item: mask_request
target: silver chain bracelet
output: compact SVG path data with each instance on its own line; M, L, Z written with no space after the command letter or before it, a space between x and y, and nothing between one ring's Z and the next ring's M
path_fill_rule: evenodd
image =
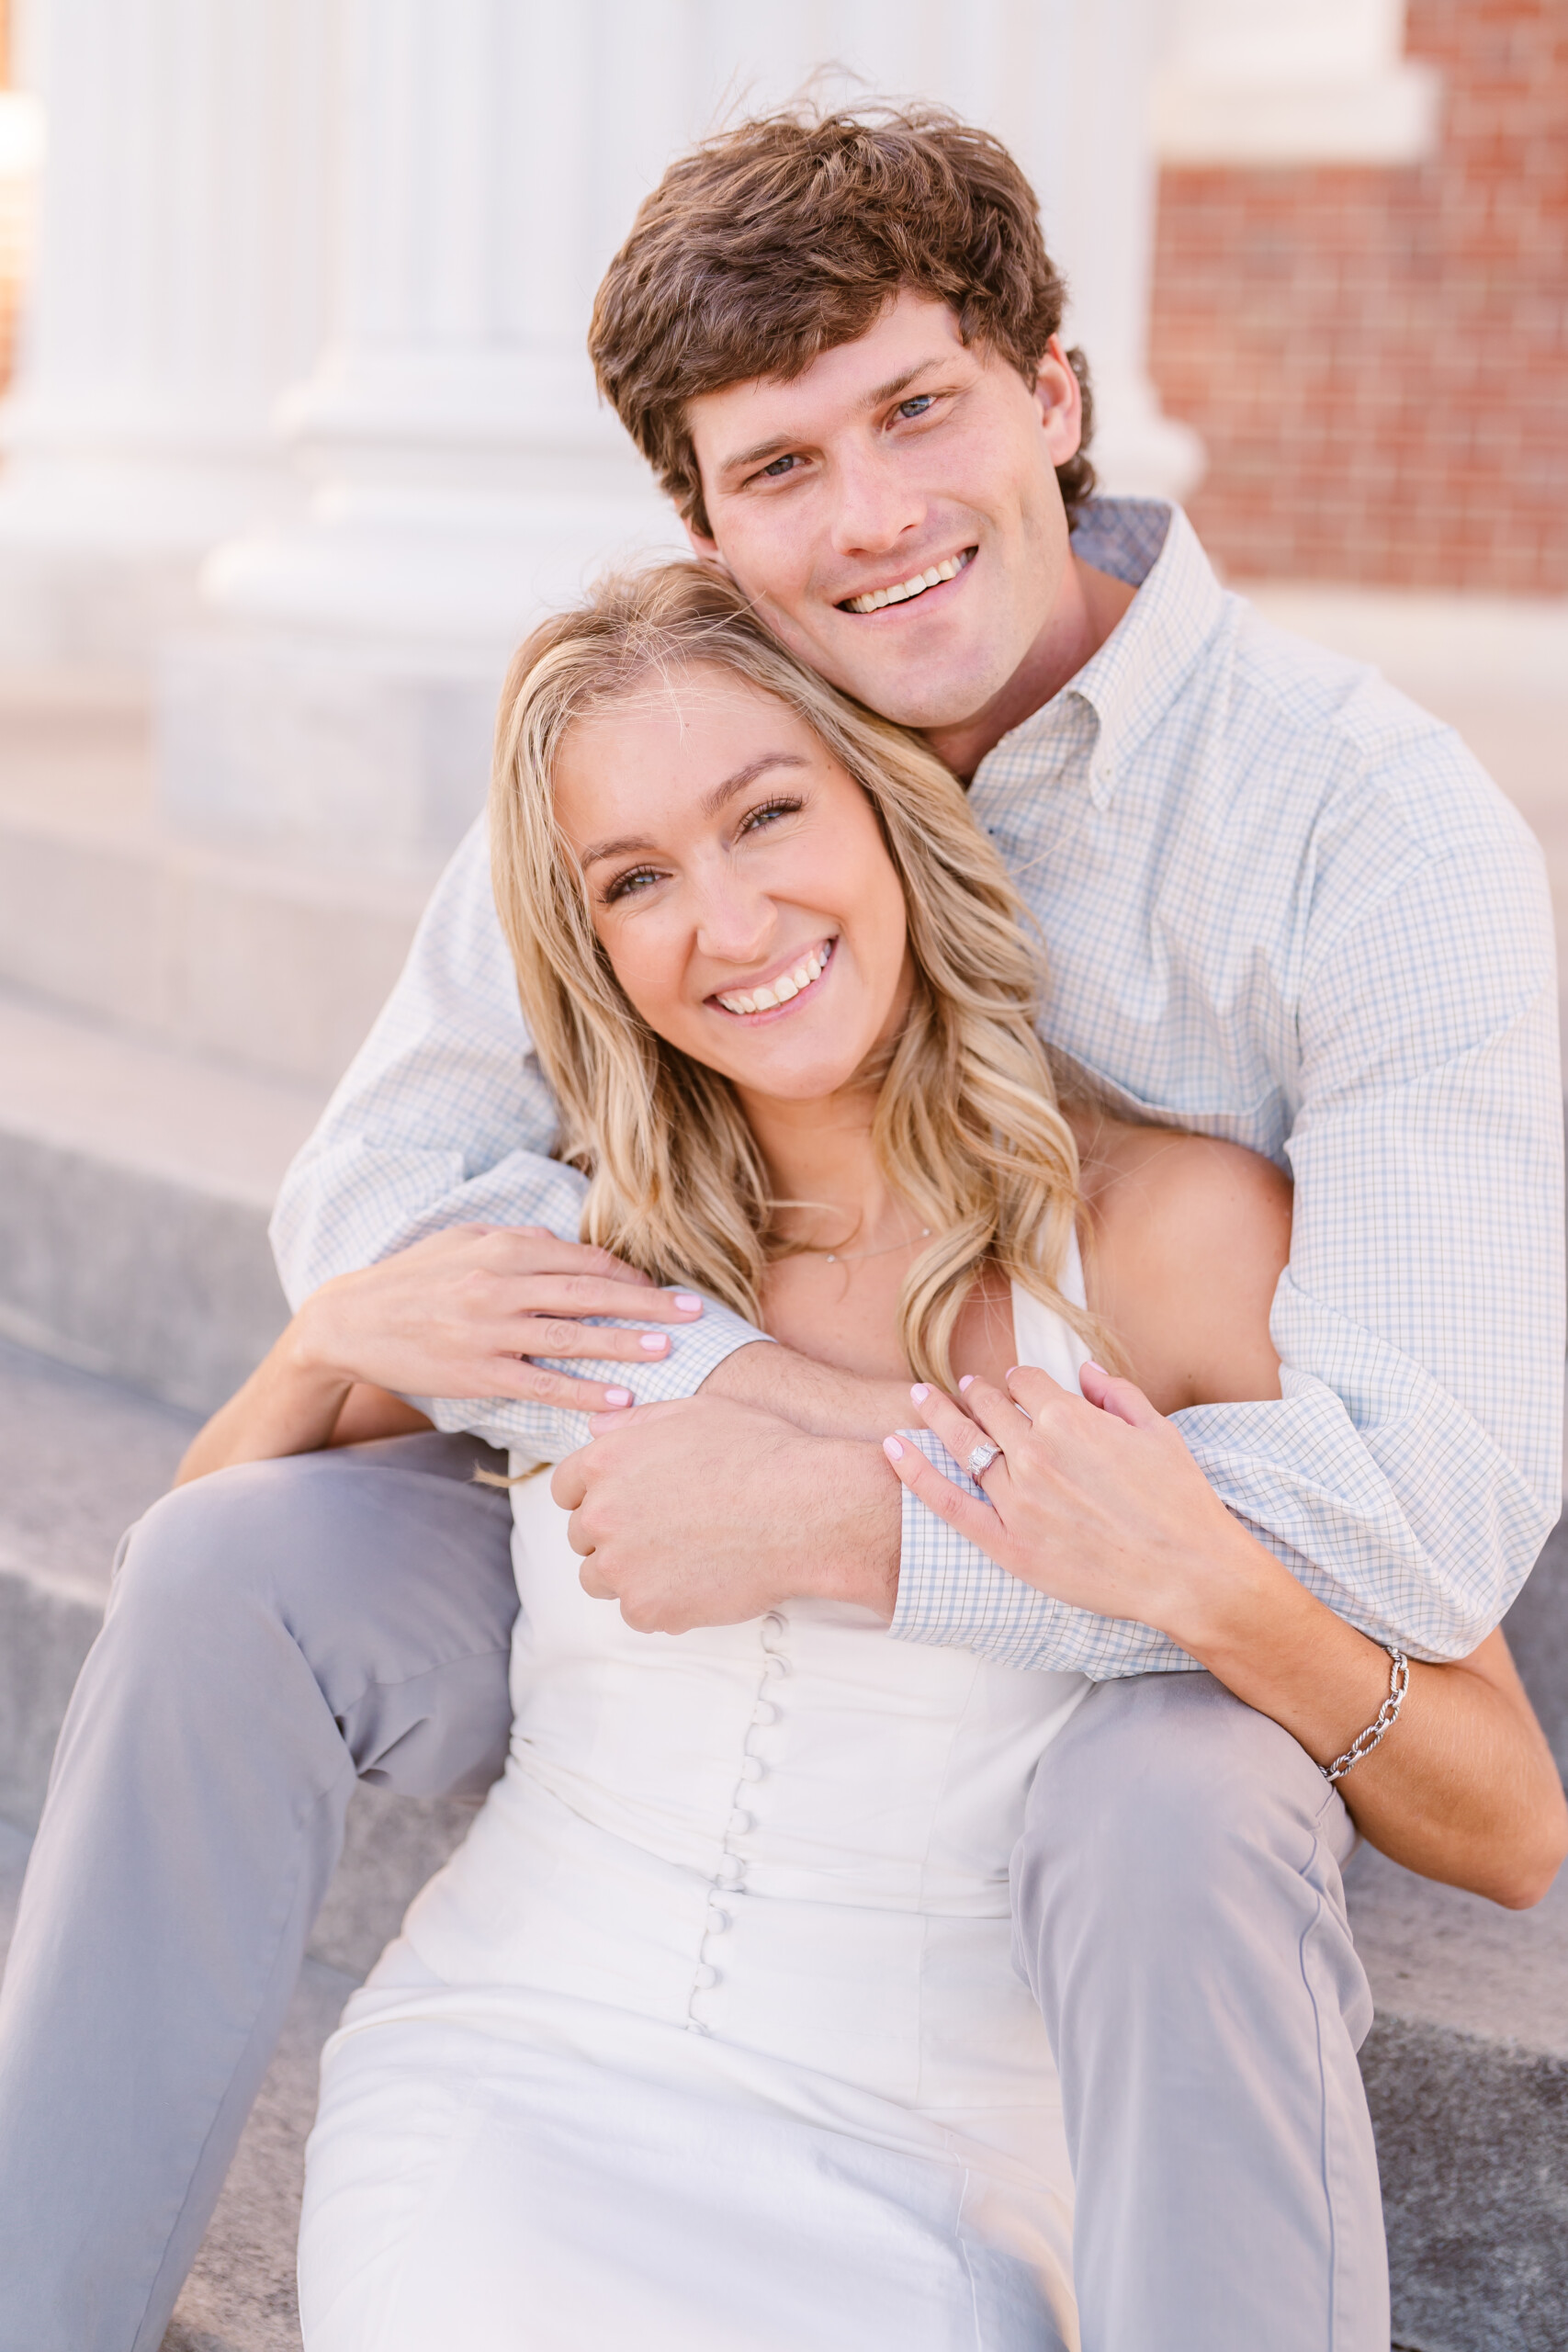
M1324 1770L1324 1776L1331 1784L1338 1781L1380 1744L1397 1720L1409 1684L1409 1663L1404 1652L1392 1647L1389 1651L1392 1664L1389 1692L1373 1721L1359 1735L1347 1750Z

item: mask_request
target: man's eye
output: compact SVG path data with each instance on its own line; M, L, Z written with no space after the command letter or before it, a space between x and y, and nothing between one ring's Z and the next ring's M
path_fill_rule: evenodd
M897 413L900 417L910 418L923 414L934 402L935 395L918 395L901 403Z
M761 469L761 479L781 479L800 461L794 453L776 458Z

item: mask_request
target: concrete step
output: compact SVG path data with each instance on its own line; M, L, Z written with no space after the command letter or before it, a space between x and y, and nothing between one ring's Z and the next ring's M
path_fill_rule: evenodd
M427 862L393 874L287 862L274 850L198 841L163 821L155 803L152 721L144 687L93 673L0 673L0 981L146 1038L274 1076L316 1084L334 1082L365 1035L396 976L436 868Z
M31 1833L41 1810L54 1741L79 1668L100 1625L118 1536L165 1487L197 1423L196 1416L0 1340L0 1966L3 1962ZM288 2025L166 2342L167 2352L299 2352L293 2275L304 2143L313 2112L319 2052L348 1995L395 1931L412 1895L440 1865L472 1817L470 1806L407 1801L362 1786L351 1804L344 1855L323 1905Z
M122 1035L39 1002L0 992L0 1334L103 1374L123 1378L154 1396L206 1413L234 1390L269 1346L287 1316L265 1237L265 1221L283 1170L316 1119L325 1089L251 1074Z
M1534 1911L1511 1914L1473 1896L1419 1879L1364 1847L1346 1873L1352 1921L1373 1991L1377 2017L1360 2057L1376 2130L1391 2259L1395 2343L1415 2352L1563 2352L1568 2331L1568 1871Z

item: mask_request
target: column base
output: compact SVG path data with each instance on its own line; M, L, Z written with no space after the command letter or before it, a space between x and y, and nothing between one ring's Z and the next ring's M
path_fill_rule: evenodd
M149 553L6 544L0 540L0 665L146 672L161 638L197 616L200 554Z
M485 805L497 701L511 650L276 630L239 625L186 631L164 648L158 676L158 792L164 817L187 832L333 869L393 876L423 874L456 843Z
M1096 414L1091 453L1101 490L1111 494L1165 497L1179 502L1190 495L1206 471L1206 449L1194 428L1163 413L1153 387L1147 380L1119 384L1113 377L1095 379Z

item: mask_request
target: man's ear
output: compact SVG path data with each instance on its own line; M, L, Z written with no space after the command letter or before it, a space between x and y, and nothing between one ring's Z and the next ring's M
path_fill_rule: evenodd
M699 532L690 521L682 517L682 526L694 555L700 560L728 572L728 568L715 539Z
M1053 466L1059 468L1077 453L1082 438L1083 417L1081 387L1057 335L1052 337L1039 364L1034 389Z

